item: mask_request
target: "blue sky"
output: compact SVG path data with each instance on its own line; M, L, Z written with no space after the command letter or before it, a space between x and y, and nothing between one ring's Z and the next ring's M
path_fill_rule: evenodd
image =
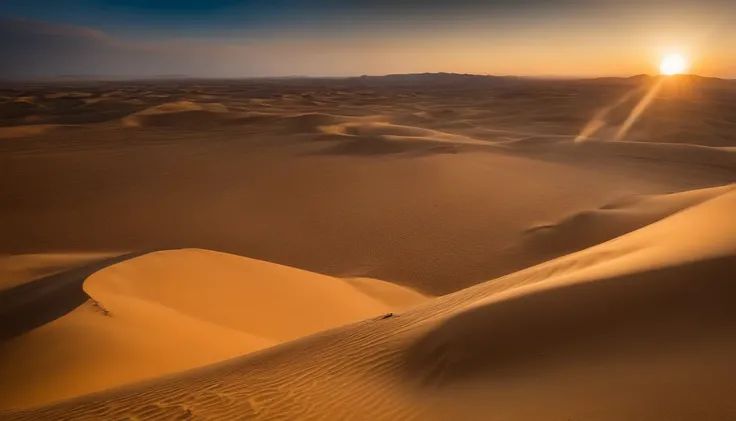
M0 15L8 17L20 17L54 23L93 27L121 38L139 38L150 32L158 36L210 36L244 29L249 26L267 25L291 15L298 14L302 3L297 0L277 0L267 1L245 0L212 0L206 1L196 0L69 0L59 1L37 0L0 3Z
M0 52L13 59L10 73L36 75L64 73L145 75L152 74L190 74L194 76L273 76L297 74L333 76L438 71L496 74L593 76L652 73L661 54L677 49L692 57L694 68L704 74L736 77L736 0L629 0L619 1L597 0L458 0L441 2L436 0L26 0L0 2L0 17L11 23L0 29ZM84 37L83 33L103 33L104 42L100 37Z

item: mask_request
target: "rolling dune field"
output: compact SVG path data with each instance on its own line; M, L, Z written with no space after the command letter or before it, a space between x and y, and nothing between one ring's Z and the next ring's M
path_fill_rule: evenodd
M446 74L421 74L335 79L170 80L0 85L0 394L0 420L227 419L260 420L736 420L736 114L736 81L690 76L552 80ZM636 120L630 117L651 91L653 99Z

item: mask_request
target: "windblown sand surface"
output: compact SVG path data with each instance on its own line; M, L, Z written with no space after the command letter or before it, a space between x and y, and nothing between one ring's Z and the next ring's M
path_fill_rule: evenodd
M41 278L91 263L103 260L112 257L125 253L101 253L57 253L14 255L0 255L0 291L8 289L25 283L32 280Z
M63 316L4 343L0 369L3 373L2 402L5 406L36 404L88 393L230 358L327 329L388 312L403 305L421 302L414 293L403 293L411 298L403 298L401 286L387 288L378 281L365 280L364 288L375 293L364 293L342 280L252 259L204 250L177 250L151 253L116 264L95 273L78 285L90 297L89 301ZM385 302L380 299L383 294L389 297Z
M575 81L548 81L444 75L420 75L332 80L140 82L56 86L15 86L1 91L0 164L0 233L0 410L1 419L111 419L488 420L730 420L736 418L736 197L736 123L732 111L736 98L734 82L690 77L668 79L647 111L615 142L630 112L657 81L645 77Z

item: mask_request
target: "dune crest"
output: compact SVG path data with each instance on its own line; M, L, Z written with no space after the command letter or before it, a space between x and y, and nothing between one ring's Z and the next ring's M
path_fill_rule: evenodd
M556 223L538 225L528 229L521 245L530 256L542 256L547 260L580 250L610 240L717 197L728 193L736 189L736 184L681 192L663 195L640 195L623 198L593 210L582 211L567 217Z
M154 252L110 267L91 276L84 284L85 291L92 297L112 307L119 297L132 298L153 302L206 322L256 335L275 341L286 341L332 327L380 314L389 310L388 306L362 293L339 279L284 266L233 255L203 250L186 249L182 250Z
M236 414L247 419L298 418L306 412L312 419L360 418L369 404L372 419L484 419L490 413L522 420L572 418L595 420L648 419L688 420L697 415L705 419L724 420L735 412L731 397L736 390L736 365L731 357L736 350L734 306L736 266L736 224L730 216L736 209L736 193L728 192L609 242L436 299L391 318L366 320L208 368L146 384L9 415L9 419L31 419L65 413L75 417L136 416L154 402L165 402L151 419L190 414L206 418L228 418ZM189 390L208 390L208 394L193 394L185 403L171 398ZM209 393L225 394L231 398L226 404ZM643 392L654 399L640 400ZM297 357L300 364L286 363ZM535 405L521 405L533 399Z
M404 288L374 280L347 281L257 260L204 250L187 249L154 252L113 264L89 276L81 285L91 299L70 313L1 345L0 384L4 385L0 407L15 407L41 404L181 371L238 356L330 328L381 315L423 301L422 296ZM51 345L56 349L52 354L45 352Z
M0 256L0 291L46 276L57 273L92 262L119 255L124 253L83 253L53 253L12 255Z
M202 124L213 123L233 117L225 105L218 103L199 103L187 101L176 101L148 108L125 117L121 119L122 127L184 127L201 126Z

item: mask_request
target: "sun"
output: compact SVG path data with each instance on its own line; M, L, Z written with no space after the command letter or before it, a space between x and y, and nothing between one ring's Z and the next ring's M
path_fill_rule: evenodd
M682 55L677 53L672 53L674 54L669 54L663 57L660 66L660 74L669 76L683 74L687 70L688 66L688 62L686 58Z

